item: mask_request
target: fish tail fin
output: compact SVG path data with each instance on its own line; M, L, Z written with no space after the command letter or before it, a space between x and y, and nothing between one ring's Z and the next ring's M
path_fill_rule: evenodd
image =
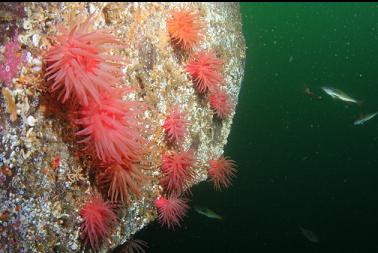
M357 105L359 106L363 106L364 104L364 100L357 100Z

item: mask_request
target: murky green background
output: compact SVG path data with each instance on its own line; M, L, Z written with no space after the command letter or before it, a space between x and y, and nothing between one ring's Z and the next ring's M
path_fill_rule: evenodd
M221 193L214 192L209 184L203 183L193 189L192 204L204 205L224 216L225 221L211 220L191 210L180 228L175 231L162 230L158 224L152 224L135 237L148 241L150 248L147 252L378 252L378 117L363 126L354 126L353 122L361 113L378 112L378 5L370 3L242 3L241 8L248 49L245 77L235 118L226 151L238 164L239 171L233 187ZM321 91L320 86L333 86L356 98L364 101L362 106L350 105L334 100ZM301 232L299 226L313 231L318 237L319 243L310 242ZM319 100L313 99L304 93L305 84L324 99Z

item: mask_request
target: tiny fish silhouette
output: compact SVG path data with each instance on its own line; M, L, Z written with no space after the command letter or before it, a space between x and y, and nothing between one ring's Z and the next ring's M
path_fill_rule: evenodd
M318 243L319 241L319 240L315 233L309 230L302 227L299 227L302 233L306 238L307 239L312 242L314 243Z
M320 88L327 94L330 95L333 99L337 99L341 100L345 102L359 104L360 106L362 102L355 99L351 97L342 91L334 88L332 87L328 87L324 86Z
M194 208L197 213L198 211L198 213L203 215L209 218L221 220L224 219L219 215L217 214L213 211L207 208L206 208L195 206Z
M374 112L376 113L371 113L367 115L366 116L361 118L361 119L354 121L354 125L361 125L365 124L365 123L373 118L377 115L378 115L378 112Z

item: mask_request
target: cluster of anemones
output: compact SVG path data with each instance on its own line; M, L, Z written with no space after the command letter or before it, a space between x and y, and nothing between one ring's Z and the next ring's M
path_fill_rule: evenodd
M78 21L60 35L53 38L55 42L48 52L46 58L47 63L46 76L51 93L56 96L59 102L70 105L71 114L78 116L70 122L77 125L80 129L76 134L80 143L84 143L86 152L92 156L97 169L97 184L101 189L106 188L108 201L104 201L100 194L95 194L83 207L80 212L84 221L81 228L82 239L94 249L98 249L103 241L110 233L110 229L119 221L113 208L128 202L130 194L138 196L145 181L145 177L136 164L140 161L144 152L145 140L142 134L142 125L141 118L144 108L143 103L130 101L124 102L121 97L132 90L123 88L115 88L120 83L122 75L121 69L122 61L119 57L108 55L109 44L113 45L118 48L124 46L119 40L108 32L104 30L91 31L92 16L82 23Z
M185 197L181 197L189 183L192 179L194 175L193 169L195 161L193 150L184 151L180 145L182 141L187 133L187 127L189 123L185 118L187 115L176 107L166 118L163 125L167 142L173 149L162 154L162 160L161 171L163 176L160 182L164 190L164 196L160 196L155 202L159 214L158 218L161 223L168 226L169 229L179 225L182 218L185 214L188 208L187 200Z
M86 152L92 155L93 161L97 168L97 184L101 190L105 189L107 200L96 194L82 207L80 214L83 219L80 236L95 250L99 248L103 240L109 236L111 230L119 221L114 210L122 204L128 203L131 194L137 196L141 195L141 189L145 182L145 177L137 166L144 154L145 140L142 134L144 105L139 102L123 101L122 96L132 90L116 88L122 77L121 67L122 63L119 57L108 55L109 43L118 48L124 46L119 40L105 30L90 31L92 16L82 23L78 21L60 35L53 38L54 44L47 53L46 59L47 63L46 76L51 92L61 104L66 104L70 122L81 128L75 134L86 148ZM177 107L170 112L163 125L170 149L162 154L161 177L160 183L164 190L163 194L155 201L161 223L171 228L179 225L188 208L187 199L183 196L194 176L194 166L196 161L193 150L184 150L181 144L187 133L188 122L185 113L180 111ZM187 69L199 93L204 94L209 93L210 107L218 118L223 119L229 116L232 111L230 99L221 86L224 80L221 71L223 62L211 52L199 52L191 55ZM185 10L174 13L167 23L167 27L173 42L184 50L189 50L199 43L202 33L201 21L194 12ZM235 173L234 162L222 157L217 160L210 160L208 174L216 189L229 186Z
M209 92L210 107L218 118L223 119L227 118L231 114L233 107L230 97L220 85L225 81L221 72L223 63L212 51L200 51L198 52L192 52L186 70L190 75L199 94L205 94ZM184 50L190 50L198 44L203 36L202 32L203 28L202 23L199 17L195 12L188 10L181 10L173 13L171 18L167 19L167 28L173 42Z
M223 61L216 56L212 51L200 51L191 54L189 62L186 68L192 79L199 94L204 94L209 93L209 99L210 107L219 119L224 119L229 117L234 107L229 96L221 86L224 80L222 72ZM189 50L198 44L203 36L202 29L203 31L202 23L198 15L191 11L187 10L182 10L173 13L171 18L167 22L167 28L173 42L179 46L184 50ZM235 162L223 156L216 160L209 160L209 167L208 174L216 189L219 190L223 187L229 186L231 182L231 178L235 175ZM184 126L180 121L178 116L168 117L164 126L169 138L176 136L172 132L176 131L181 137L182 127L167 127L167 125L176 125L172 123L174 119L177 125ZM178 115L174 111L173 115Z
M180 145L187 132L187 128L188 122L185 118L185 113L181 112L177 108L172 110L165 120L163 126L168 144L176 149L165 152L162 156L162 160L161 171L163 176L160 182L164 190L164 196L159 197L155 202L159 215L159 220L162 224L172 228L180 224L181 219L185 214L188 207L187 203L187 199L180 197L193 179L194 175L193 169L195 161L194 150L183 151ZM224 119L230 115L232 111L232 104L229 95L222 89L221 85L224 80L221 70L223 65L223 61L217 58L213 52L202 52L192 53L188 64L186 70L190 74L198 92L202 94L210 93L209 98L211 108L219 119ZM179 47L184 50L190 50L199 43L202 36L202 23L198 15L191 11L187 10L181 10L173 13L171 17L167 20L167 28L173 42ZM232 178L235 174L234 162L222 156L217 160L209 160L209 165L208 174L210 179L214 184L216 190L230 186Z
M212 52L206 52L202 51L197 53L192 54L191 58L187 66L187 72L190 74L198 92L201 94L205 94L209 92L210 107L213 111L216 116L220 119L225 119L231 114L233 106L230 97L226 92L221 86L224 81L221 71L223 65L223 61L216 57L216 55Z

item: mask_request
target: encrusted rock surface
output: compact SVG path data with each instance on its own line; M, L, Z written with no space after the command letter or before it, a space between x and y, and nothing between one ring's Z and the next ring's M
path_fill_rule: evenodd
M225 78L224 86L236 105L244 70L246 45L242 34L239 4L235 3L10 3L2 3L0 10L1 47L0 56L4 51L4 45L15 36L21 45L19 53L25 56L20 73L14 78L12 87L8 88L1 82L0 112L0 252L85 252L79 233L81 221L79 210L92 193L96 191L89 165L91 158L78 155L82 148L74 137L77 126L72 126L56 115L58 106L49 98L43 74L45 52L51 45L51 36L57 34L59 26L67 27L72 19L80 15L85 18L95 12L94 28L106 28L128 45L127 50L113 51L126 57L128 61L124 68L123 86L135 88L135 92L123 99L144 101L149 107L145 114L148 124L146 137L149 143L143 171L151 179L143 190L143 196L139 199L133 199L129 205L123 207L120 213L121 223L113 232L112 237L104 243L101 251L106 252L127 241L130 236L156 218L156 212L153 202L163 190L158 185L162 152L169 149L164 137L162 126L165 118L172 108L177 107L187 113L187 118L190 122L189 133L183 144L185 149L194 148L197 160L193 184L206 180L207 160L218 158L223 152L231 126L234 114L222 121L214 119L207 97L198 95L192 82L185 69L190 55L176 50L171 42L166 27L166 20L173 11L188 8L197 12L203 21L205 37L194 51L213 50L224 62L223 74ZM5 59L0 59L0 63L4 63Z

